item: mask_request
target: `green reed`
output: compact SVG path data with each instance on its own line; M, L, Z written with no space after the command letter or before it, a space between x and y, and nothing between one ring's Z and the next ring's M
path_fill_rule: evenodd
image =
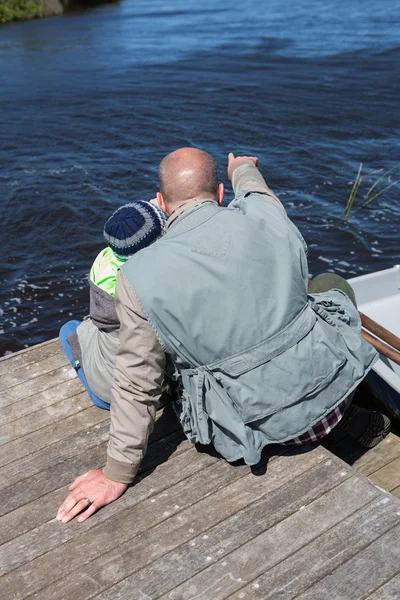
M354 203L357 197L362 181L367 178L382 172L380 177L374 182L363 197L362 204L356 208L364 208L370 204L374 200L382 194L394 186L400 183L400 179L398 179L383 188L379 190L378 187L379 183L386 179L391 174L400 168L400 164L396 165L390 169L383 172L382 168L367 174L362 175L363 164L360 163L356 178L353 184L345 209L344 219L347 220Z

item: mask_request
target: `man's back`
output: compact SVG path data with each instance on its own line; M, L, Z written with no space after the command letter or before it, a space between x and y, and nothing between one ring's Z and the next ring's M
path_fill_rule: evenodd
M275 204L259 194L235 201L226 209L212 202L204 202L182 216L155 245L139 254L122 270L132 281L134 291L140 300L142 294L151 297L151 311L157 313L161 329L172 318L179 343L196 352L196 363L213 362L272 336L283 329L299 313L306 303L308 275L306 257L302 239L284 212ZM145 276L149 261L156 263L156 287L153 279ZM133 282L140 278L140 287Z
M181 402L181 420L189 439L203 443L212 442L229 461L243 457L250 465L258 462L262 447L269 443L282 443L304 433L310 425L322 419L349 394L371 365L375 355L355 330L359 325L352 306L339 292L321 300L329 305L329 315L323 306L307 298L308 275L304 241L283 210L260 193L241 193L227 209L207 200L187 209L173 224L162 239L127 263L123 271L161 344L173 361L182 380L184 392ZM157 284L156 289L147 276L151 264Z

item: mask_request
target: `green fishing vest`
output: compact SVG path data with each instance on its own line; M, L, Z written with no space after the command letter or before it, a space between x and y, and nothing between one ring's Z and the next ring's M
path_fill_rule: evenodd
M193 443L212 444L229 462L243 458L248 465L258 464L264 445L288 441L305 432L345 399L364 377L377 357L375 350L360 337L361 324L358 313L345 294L337 290L311 296L307 295L308 273L305 243L300 233L281 208L258 193L240 194L226 209L208 201L182 215L158 241L129 259L122 269L159 341L175 368L175 374L182 384L182 392L176 406L185 434Z

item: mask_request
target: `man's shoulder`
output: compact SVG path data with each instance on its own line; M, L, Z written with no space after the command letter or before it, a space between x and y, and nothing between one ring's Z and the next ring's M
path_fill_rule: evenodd
M235 197L227 206L227 208L241 211L244 215L254 216L258 213L259 214L275 213L287 217L286 211L280 201L273 193L263 192L256 190L250 190L248 191L242 190L237 193Z

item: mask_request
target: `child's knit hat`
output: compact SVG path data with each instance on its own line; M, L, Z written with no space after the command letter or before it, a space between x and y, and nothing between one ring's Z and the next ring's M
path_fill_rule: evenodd
M147 201L137 200L122 206L108 219L104 227L104 236L108 245L120 260L125 260L135 253L151 244L162 234L164 225L166 221L166 217L163 212L158 206Z

